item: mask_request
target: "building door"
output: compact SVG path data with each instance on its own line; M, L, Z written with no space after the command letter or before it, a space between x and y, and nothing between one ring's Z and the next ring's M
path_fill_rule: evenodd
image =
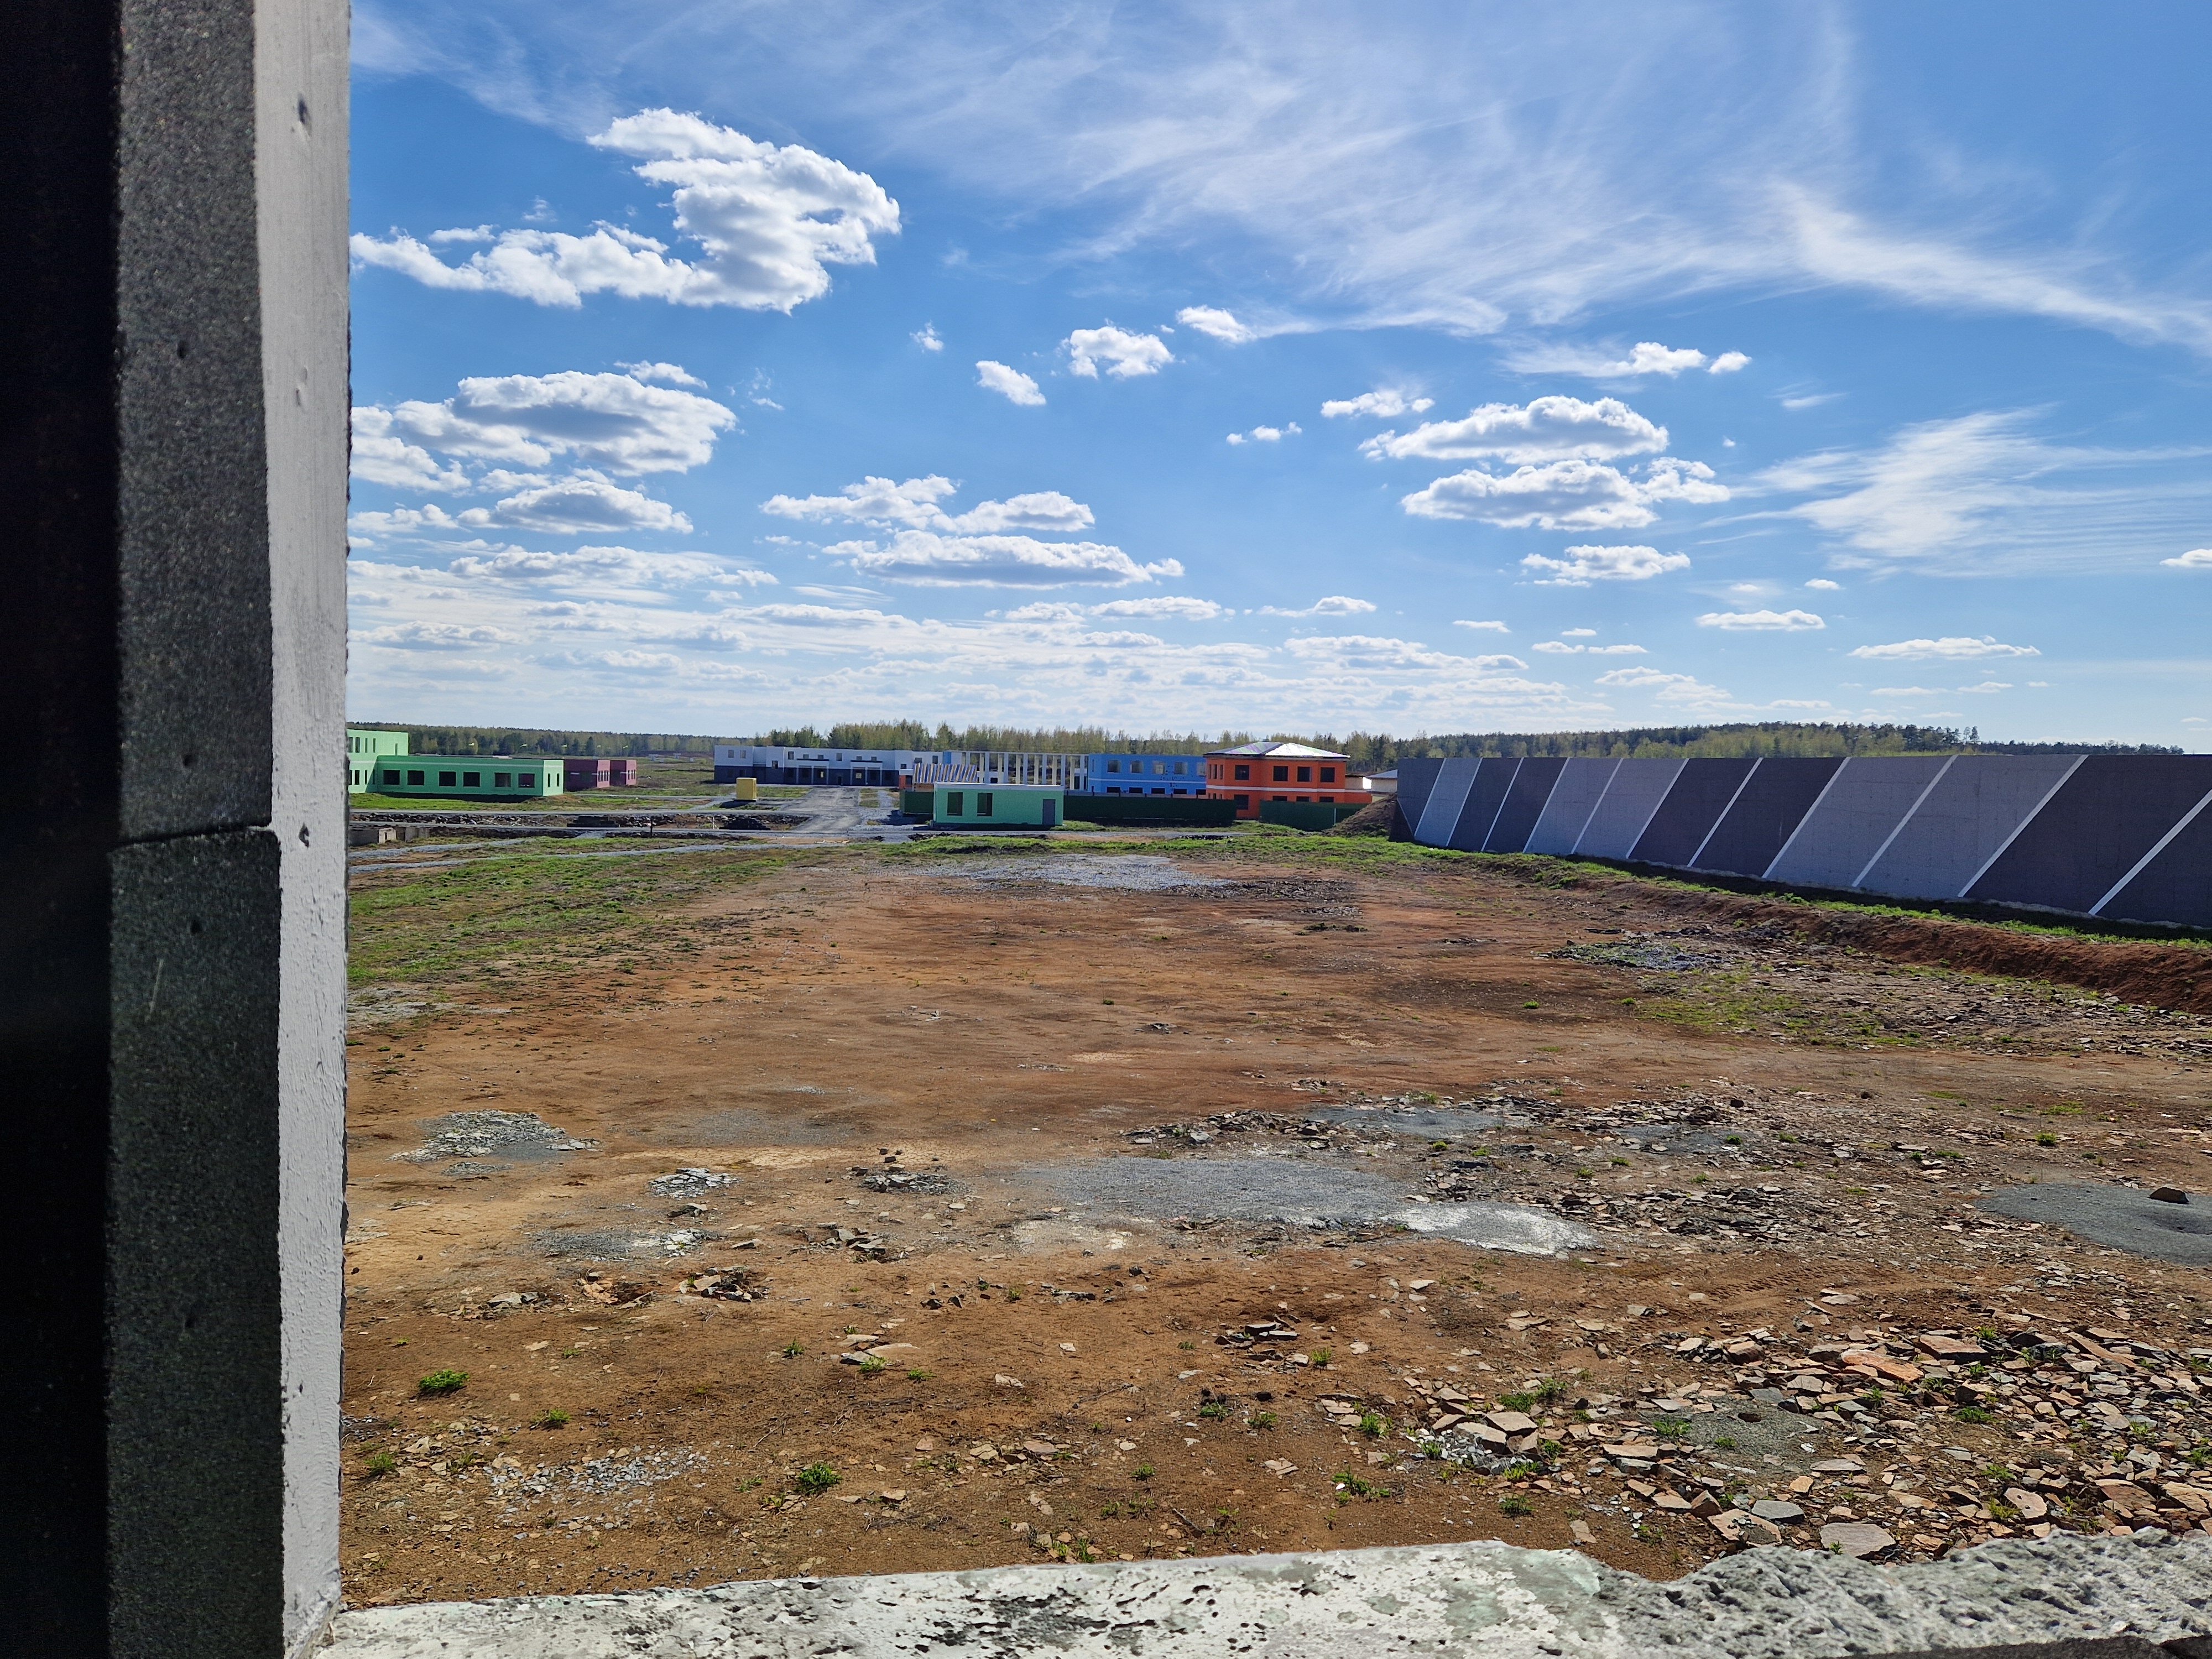
M1049 829L1056 826L1057 811L1057 803L1048 799L1042 802L1042 826Z

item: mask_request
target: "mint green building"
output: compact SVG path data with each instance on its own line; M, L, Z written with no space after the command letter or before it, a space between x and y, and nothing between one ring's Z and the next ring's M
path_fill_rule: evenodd
M371 787L371 775L379 761L388 757L406 757L410 750L410 740L408 732L349 728L347 733L349 793L366 793Z
M524 799L565 793L563 763L560 757L487 757L403 756L379 757L372 769L370 791L389 796L464 797L478 799Z
M1006 828L1056 828L1065 821L1066 792L1061 788L1030 786L978 785L969 782L934 786L933 821L936 826L977 829Z

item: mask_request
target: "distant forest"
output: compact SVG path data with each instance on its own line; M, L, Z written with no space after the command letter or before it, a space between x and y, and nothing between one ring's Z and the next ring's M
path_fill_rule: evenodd
M1469 757L1673 757L1876 756L1934 753L2028 753L2179 754L2179 747L2151 744L1983 742L1976 727L1768 722L1541 733L1464 733L1395 738L1355 732L1342 738L1332 734L1274 733L1270 740L1298 742L1346 753L1360 769L1383 770L1404 758ZM1088 753L1104 751L1179 753L1236 746L1255 739L1248 732L1132 735L1097 726L1042 729L905 722L861 722L775 730L750 738L648 733L392 725L374 728L408 731L416 753L459 755L514 754L634 756L709 754L717 741L799 747Z

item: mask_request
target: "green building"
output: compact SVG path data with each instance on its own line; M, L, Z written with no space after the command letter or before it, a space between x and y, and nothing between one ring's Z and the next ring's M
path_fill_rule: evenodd
M347 734L349 793L364 793L371 787L371 775L378 761L388 757L407 757L410 745L407 732L348 728Z
M1066 818L1066 792L1060 788L1029 786L939 784L933 788L933 820L937 826L975 829L1007 828L1057 828Z
M562 757L403 756L381 757L375 764L370 789L378 795L459 797L490 800L538 798L564 793L564 773Z

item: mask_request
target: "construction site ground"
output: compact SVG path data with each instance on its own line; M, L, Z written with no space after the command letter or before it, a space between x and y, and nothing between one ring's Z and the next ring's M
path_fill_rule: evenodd
M2128 940L1729 894L1552 860L1456 856L1375 840L1265 832L1212 842L941 840L908 847L736 845L619 858L569 843L390 859L356 871L343 1457L345 1594L360 1604L1079 1560L1504 1538L1666 1578L1759 1542L1915 1560L1992 1536L2212 1523L2211 951L2200 943Z

